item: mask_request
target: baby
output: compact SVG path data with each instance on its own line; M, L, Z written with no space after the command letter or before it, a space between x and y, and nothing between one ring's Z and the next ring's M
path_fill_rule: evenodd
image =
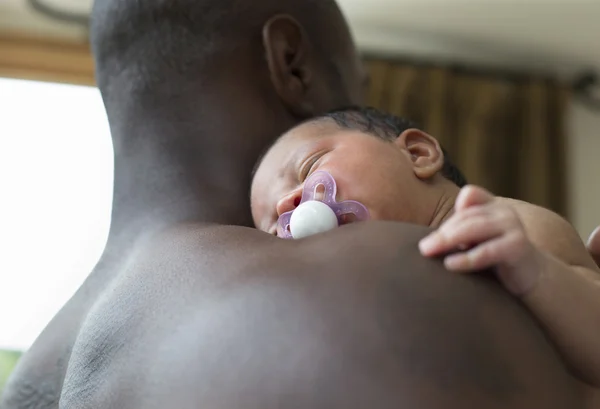
M468 273L494 266L499 280L509 292L520 299L539 320L575 374L583 381L595 387L600 387L600 282L596 265L571 225L555 213L525 202L495 196L481 188L467 185L462 173L452 164L436 139L401 119L372 109L352 108L330 113L303 123L281 136L259 161L252 184L251 198L253 218L258 229L276 235L279 216L294 209L300 204L304 181L316 171L327 171L337 183L337 201L352 200L360 202L367 208L371 220L400 221L429 226L436 230L419 242L420 252L427 257L443 256L446 269L459 273Z

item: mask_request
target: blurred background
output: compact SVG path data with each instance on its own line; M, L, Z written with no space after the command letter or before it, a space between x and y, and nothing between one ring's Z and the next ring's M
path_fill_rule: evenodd
M600 221L600 87L595 75L600 69L600 0L338 0L346 13L371 76L369 104L412 119L440 140L471 182L483 185L497 194L523 199L551 208L569 219L584 239ZM51 318L77 289L98 259L107 236L112 195L112 146L102 102L94 84L93 64L88 45L88 15L92 0L0 0L0 245L0 389L22 351L26 350Z

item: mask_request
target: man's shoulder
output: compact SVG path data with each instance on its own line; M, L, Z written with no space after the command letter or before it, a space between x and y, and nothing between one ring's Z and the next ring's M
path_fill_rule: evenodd
M273 242L272 237L252 228L236 226L210 225L195 223L181 223L160 231L144 242L142 249L143 254L152 253L158 251L158 254L165 255L169 253L177 253L177 254L189 252L195 254L199 254L196 250L215 250L218 254L224 249L232 249L257 245L262 243ZM210 256L215 256L212 252Z
M426 384L460 402L474 387L485 395L471 399L472 407L486 407L486 399L509 399L527 384L529 404L505 407L533 407L542 400L541 407L577 407L558 400L556 394L569 393L568 377L546 341L527 313L493 282L471 277L457 277L445 271L438 261L421 258L416 245L427 229L393 223L367 223L348 226L303 241L286 241L238 229L192 230L167 240L174 246L191 246L177 255L189 261L165 259L161 254L153 255L159 262L135 266L98 306L81 330L67 376L61 402L64 407L125 407L138 408L218 406L223 407L276 407L278 397L289 396L304 407L363 407L377 400L379 407L393 407L396 402L411 402L420 407L424 401L408 387L398 389L396 379L417 388ZM547 389L555 392L547 399L540 398Z
M206 278L217 274L223 277L243 270L247 273L251 273L253 265L260 262L269 262L274 252L283 253L282 247L286 245L276 238L255 229L235 226L204 225L191 223L177 225L162 231L143 243L135 252L132 257L131 267L123 272L121 281L128 281L132 275L156 276L185 277L196 278L200 276Z
M195 328L192 332L202 334L204 322L197 314L208 311L216 316L240 303L239 312L255 309L257 315L262 314L262 308L253 304L252 299L284 308L294 296L308 309L319 288L344 292L347 283L354 283L366 276L373 278L398 270L398 252L404 265L418 257L416 242L425 232L423 228L393 223L369 223L341 228L324 235L301 241L282 240L253 229L230 226L210 226L195 224L181 224L155 234L135 247L125 262L118 265L110 280L102 282L102 290L92 297L85 291L81 293L77 303L70 301L65 320L56 320L49 334L51 340L41 339L40 352L28 355L31 366L39 372L41 359L56 363L56 354L47 354L50 343L61 333L58 351L70 350L69 370L64 385L62 402L80 402L101 396L111 372L122 373L123 365L141 371L148 366L154 368L153 359L166 359L171 355L159 347L192 339L192 334L180 333L178 328ZM54 389L54 402L58 402L64 372L56 376L57 384ZM298 289L314 288L304 295ZM73 324L74 313L82 317ZM22 383L24 393L29 391L27 384ZM27 379L31 379L31 371L27 371ZM189 346L186 353L195 352ZM299 314L304 310L298 305ZM315 316L324 313L316 311Z

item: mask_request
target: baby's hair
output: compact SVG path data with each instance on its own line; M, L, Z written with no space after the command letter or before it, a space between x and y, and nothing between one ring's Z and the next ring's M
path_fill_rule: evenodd
M306 122L318 121L322 119L331 119L341 128L359 131L373 135L385 140L392 141L396 139L400 134L409 129L420 129L416 124L406 119L369 107L359 107L353 106L334 110ZM442 147L442 151L444 155L444 164L441 172L444 177L454 183L459 187L463 187L468 183L465 177L462 173L451 161L446 150Z

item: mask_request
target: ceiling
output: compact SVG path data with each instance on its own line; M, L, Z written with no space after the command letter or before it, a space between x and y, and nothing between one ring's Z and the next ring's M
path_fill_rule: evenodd
M435 59L469 62L514 68L543 69L563 73L574 73L586 67L600 67L600 0L353 0L338 0L351 23L360 49L372 52L413 55ZM36 35L66 38L85 41L86 30L77 26L53 21L37 13L26 5L26 0L0 0L0 30L19 31ZM40 0L49 5L66 11L87 13L91 5L92 0Z

